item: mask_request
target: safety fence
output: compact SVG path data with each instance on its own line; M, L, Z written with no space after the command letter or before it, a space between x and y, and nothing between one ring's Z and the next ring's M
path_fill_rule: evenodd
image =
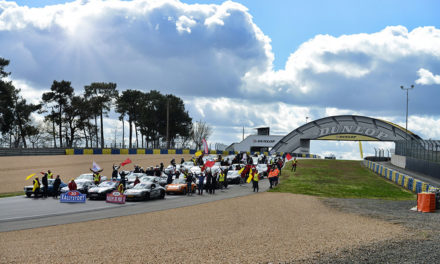
M425 160L431 162L440 163L440 140L400 140L395 142L396 145L395 150L395 154L408 157L415 158L421 160Z
M65 152L66 155L120 155L129 154L134 155L138 154L142 155L147 154L147 155L168 154L188 154L193 155L199 150L189 149L150 149L128 148L130 149L106 148L103 149L99 148L76 148L72 149L66 149ZM236 151L231 151L211 150L209 154L222 155L235 155L241 152ZM292 157L313 158L320 158L320 155L310 154L306 154L292 153L290 154ZM261 154L259 152L245 152L249 155ZM269 155L268 151L263 153L267 156ZM279 155L283 155L285 153L278 153Z
M395 170L386 167L381 164L367 160L364 160L365 165L371 170L376 173L393 182L405 188L416 193L425 192L437 189L439 189L432 185L407 175Z
M406 157L406 162L405 169L425 174L436 178L440 178L440 140L400 140L395 142L396 143L395 154Z

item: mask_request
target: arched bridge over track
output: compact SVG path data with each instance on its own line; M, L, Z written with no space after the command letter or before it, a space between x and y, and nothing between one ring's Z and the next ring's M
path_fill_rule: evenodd
M397 125L387 121L364 116L348 115L342 115L327 117L310 122L294 130L283 138L272 148L271 152L309 153L310 149L310 140L325 140L348 141L392 141L410 139L417 140L421 139L419 136Z

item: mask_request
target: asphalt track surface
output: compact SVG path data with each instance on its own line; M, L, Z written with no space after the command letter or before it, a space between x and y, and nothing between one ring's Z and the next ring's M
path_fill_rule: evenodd
M79 203L75 204L67 203L60 203L59 200L51 197L35 199L22 196L4 198L0 199L0 232L19 230L41 227L73 223L94 220L137 214L158 211L188 206L226 199L254 194L252 190L252 184L244 184L242 185L229 185L227 190L216 190L215 195L211 195L205 192L202 197L194 193L192 196L174 195L166 195L165 200L153 200L145 202L128 202L125 204L117 204L107 203L102 200L97 201L87 199L86 203ZM269 180L263 179L259 182L260 192L266 191L269 187Z

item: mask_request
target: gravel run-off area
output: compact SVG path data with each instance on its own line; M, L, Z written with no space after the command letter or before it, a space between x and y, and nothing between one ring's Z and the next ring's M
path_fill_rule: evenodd
M93 221L0 233L0 263L208 263L440 263L440 213L419 213L410 211L417 201L388 201L369 199L333 199L282 193L259 193L252 195L162 211ZM24 185L33 184L24 180L27 175L49 169L66 181L71 178L87 172L94 160L104 169L103 175L110 176L112 163L119 163L129 157L134 162L126 167L130 171L135 163L145 167L163 163L167 165L173 157L179 163L182 155L80 155L72 156L0 157L2 168L0 175L0 193L21 191ZM183 155L187 161L191 155Z
M0 233L0 263L7 263L110 263L116 261L127 263L215 263L320 262L320 259L332 261L332 257L361 248L421 237L402 225L339 210L333 206L326 206L324 200L309 196L279 193L260 193L253 195L223 200L204 204L150 213L86 222L25 230Z

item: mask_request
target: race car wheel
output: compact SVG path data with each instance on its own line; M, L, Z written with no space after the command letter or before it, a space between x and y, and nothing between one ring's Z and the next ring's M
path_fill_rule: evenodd
M160 196L159 195L160 199L164 199L165 197L165 192L163 191L161 191Z
M182 190L184 191L182 192L184 196L185 194L186 196L187 191L186 188Z
M192 193L195 193L196 191L196 187L192 188Z
M26 195L29 199L31 197L32 193L26 193Z
M148 193L146 193L144 197L145 202L146 201L150 200L150 194Z

